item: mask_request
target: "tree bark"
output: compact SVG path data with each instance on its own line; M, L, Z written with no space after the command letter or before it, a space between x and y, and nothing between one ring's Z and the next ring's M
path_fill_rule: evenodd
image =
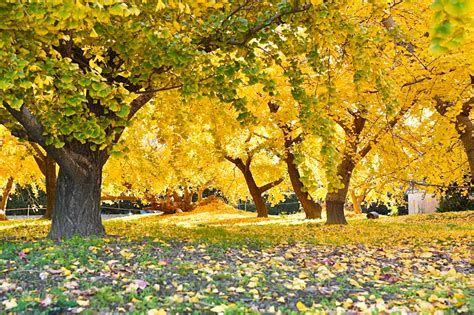
M347 195L351 177L353 170L355 166L350 156L346 155L341 163L338 167L338 174L344 187L336 190L336 191L328 193L326 196L326 205L327 219L326 224L347 224L344 213L344 207Z
M55 200L56 186L57 177L56 172L56 162L47 154L45 161L45 173L46 189L47 205L45 215L42 217L46 219L51 219L54 211Z
M191 211L193 208L192 203L193 191L187 186L186 185L184 189L183 204L183 211Z
M292 184L293 189L305 212L306 219L316 219L321 217L322 208L320 204L314 201L308 192L304 190L304 186L301 180L301 177L296 165L294 163L294 154L288 150L286 159L285 159L288 169L289 176Z
M331 225L336 225L334 224L343 225L347 224L347 221L345 217L344 210L344 206L345 202L338 201L334 200L329 200L329 198L328 197L326 201L326 205L327 219L326 224Z
M9 177L6 185L3 191L2 195L2 199L0 203L0 221L2 221L7 220L6 215L6 210L8 202L8 198L13 186L14 181L13 177Z
M233 158L229 156L225 156L226 159L234 164L241 171L244 176L246 183L255 205L257 213L257 217L268 217L268 210L263 197L262 194L266 191L278 185L283 182L284 178L279 179L259 187L256 183L250 168L251 162L252 160L250 156L244 164L241 158Z
M207 187L201 186L200 186L197 191L198 201L196 202L201 203L203 200L203 194L206 188Z
M243 172L246 183L253 200L256 207L257 215L257 217L268 217L268 210L261 192L260 189L256 183L252 173L251 173L249 169Z
M352 191L350 192L352 201L354 208L354 212L358 214L362 214L361 203L365 196L363 194L358 196L359 195L356 195L354 190L350 190Z
M90 166L87 172L82 172L70 173L60 165L57 183L56 196L51 229L48 237L52 239L59 239L70 238L75 235L86 236L104 236L105 230L101 221L100 207L102 174L102 169L105 162L92 158L95 152L90 152L89 160Z

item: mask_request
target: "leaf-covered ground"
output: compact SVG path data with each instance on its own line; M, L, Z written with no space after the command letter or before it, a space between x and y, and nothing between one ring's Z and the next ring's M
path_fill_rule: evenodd
M213 203L194 212L164 217L152 216L109 220L105 224L109 237L104 239L72 239L58 244L44 239L49 227L46 220L0 222L0 312L67 312L71 313L128 312L157 314L182 313L302 313L321 310L338 310L381 313L397 310L432 312L436 311L474 313L473 270L471 264L474 212L422 215L374 220L353 219L348 226L326 226L319 221L309 223L295 216L281 218L255 219L254 214L238 211L218 203Z

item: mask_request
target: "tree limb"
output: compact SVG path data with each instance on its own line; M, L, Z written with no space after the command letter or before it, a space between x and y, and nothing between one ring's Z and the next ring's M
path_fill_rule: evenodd
M260 193L263 193L268 190L278 185L284 181L284 177L283 177L276 180L274 181L266 184L260 187L259 188Z
M223 157L232 163L237 166L240 170L244 171L245 169L245 165L242 160L241 158L233 158L227 155Z
M247 43L256 33L272 24L276 21L280 20L284 16L296 13L303 12L307 10L311 7L311 3L307 3L302 6L297 6L293 8L287 12L279 12L272 16L266 20L258 24L251 29L245 34L243 39L240 42L233 38L227 41L228 44L235 45L243 45Z
M27 109L25 105L21 106L20 110L13 109L7 102L3 102L3 105L6 109L23 127L26 131L29 138L40 145L55 159L58 164L70 174L75 174L78 172L83 173L87 173L91 163L86 159L79 159L82 165L79 165L70 155L76 154L64 148L56 148L53 146L46 144L46 138L44 135L44 128L32 113Z
M404 107L398 112L396 116L391 119L381 130L379 130L373 139L366 144L366 146L361 149L358 153L361 159L362 158L363 158L369 153L373 146L375 146L387 132L395 126L398 122L409 110L417 101L416 97L409 105Z

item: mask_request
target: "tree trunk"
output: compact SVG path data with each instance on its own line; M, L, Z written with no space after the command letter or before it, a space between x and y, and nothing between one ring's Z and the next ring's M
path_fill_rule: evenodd
M306 215L306 219L314 219L321 218L322 209L321 205L314 201L308 192L304 190L304 186L301 180L299 172L296 165L294 163L294 154L288 151L286 160L285 158L288 169L289 176L292 184L293 189L304 210Z
M203 194L206 188L204 186L200 186L202 187L199 187L197 192L198 198L198 203L201 203L203 200Z
M352 201L354 208L354 212L358 214L361 214L362 212L361 206L360 205L364 197L363 195L359 195L359 196L356 195L354 190L350 190L352 191L350 192Z
M96 145L91 142L82 142L70 139L66 136L62 137L64 145L59 148L49 143L47 135L51 130L46 130L42 124L24 103L19 109L12 108L5 100L2 105L26 131L28 139L42 147L46 152L52 156L59 166L59 172L57 181L54 210L49 238L55 239L60 238L67 238L77 235L85 236L90 235L102 236L106 233L101 221L100 208L102 169L109 156L106 150L92 150L91 147ZM149 101L155 96L156 91L149 91L141 94L130 102L130 111L126 118L127 121L131 121L135 114ZM100 103L89 97L87 106L90 113L96 116L113 120ZM103 130L106 134L107 139L112 140L110 144L118 142L126 126L116 128L112 122ZM61 51L63 57L72 57L71 48L66 51Z
M193 191L189 189L188 185L187 187L186 185L184 189L183 204L183 211L191 211L192 209L192 203Z
M351 178L352 172L355 166L352 160L349 156L345 156L342 161L338 168L338 174L344 187L336 190L335 192L331 192L326 195L326 205L327 219L326 224L347 224L344 213L344 206L346 199Z
M257 213L257 217L268 217L268 210L263 197L260 189L257 185L250 170L248 170L248 169L244 171L244 177L246 181L249 191L255 204Z
M456 117L456 130L458 131L459 137L464 147L467 157L470 169L471 179L471 183L474 183L474 135L473 137L474 129L473 123L470 119L469 111L470 110L466 109Z
M234 159L234 158L227 156L224 157L238 167L244 176L246 183L255 205L257 213L257 217L268 217L268 210L263 197L262 194L272 188L280 184L284 179L283 177L279 179L259 187L256 183L250 168L252 158L249 156L245 163L239 158Z
M328 200L327 196L326 205L327 219L326 224L347 224L347 222L344 213L344 202L338 201Z
M45 171L46 191L47 203L46 212L43 218L46 219L51 219L53 214L55 201L56 185L57 176L56 173L56 162L47 154L45 164Z
M101 221L100 207L102 174L103 163L97 162L92 158L88 159L90 163L88 172L78 172L74 174L67 172L64 168L60 166L57 182L56 196L54 210L52 218L52 226L49 234L49 238L56 239L70 238L75 235L86 236L104 236L105 230Z
M14 181L13 177L9 177L6 185L3 191L1 203L0 201L0 221L2 221L7 220L6 216L6 212L8 201L9 195L12 189Z

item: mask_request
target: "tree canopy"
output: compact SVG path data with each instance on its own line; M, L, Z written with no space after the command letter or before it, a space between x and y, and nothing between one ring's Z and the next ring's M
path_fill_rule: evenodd
M472 118L474 74L471 52L473 48L471 5L469 1L388 1L252 1L177 1L173 0L135 1L110 0L92 1L43 1L0 3L0 121L13 135L31 143L59 165L51 238L66 238L76 235L104 235L100 214L100 200L105 196L140 196L150 201L165 195L192 199L192 194L206 188L218 189L231 201L252 197L259 216L267 216L264 195L272 202L279 202L294 191L309 218L319 218L324 204L329 224L345 224L344 207L350 195L355 206L363 200L386 200L400 197L411 181L433 187L455 183L471 185L474 165L474 147Z

